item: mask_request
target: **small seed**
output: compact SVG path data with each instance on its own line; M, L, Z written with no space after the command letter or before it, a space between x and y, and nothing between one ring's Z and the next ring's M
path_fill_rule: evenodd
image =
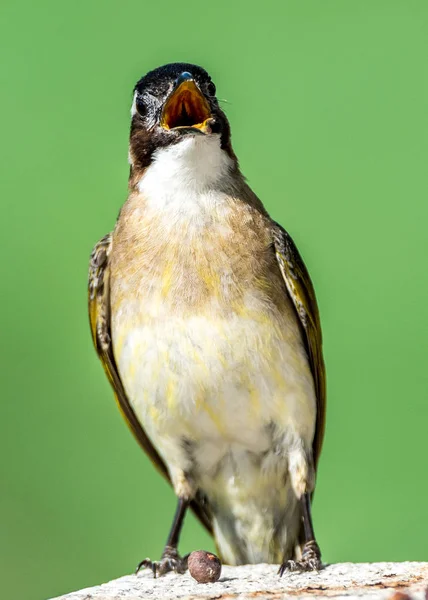
M396 592L388 599L391 600L411 600L411 597L406 593L400 592Z
M198 583L209 583L218 581L221 573L221 562L217 556L211 553L202 550L191 552L188 561L188 566L190 574Z

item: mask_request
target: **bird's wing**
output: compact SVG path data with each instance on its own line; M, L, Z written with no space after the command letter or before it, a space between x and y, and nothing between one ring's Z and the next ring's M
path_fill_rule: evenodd
M305 342L315 386L317 405L316 427L313 445L313 457L316 468L322 447L325 425L326 399L326 384L325 369L322 351L322 337L319 314L315 293L310 277L302 259L293 241L287 232L278 223L273 224L274 245L278 263L289 294L293 302L304 333Z
M130 429L141 446L161 474L171 483L166 465L147 436L128 400L118 371L113 352L110 309L109 258L112 248L112 237L109 233L95 245L90 260L88 290L88 307L90 324L93 342L104 369L113 389L118 406ZM202 496L197 495L191 504L191 508L204 526L212 533L211 519L206 505Z

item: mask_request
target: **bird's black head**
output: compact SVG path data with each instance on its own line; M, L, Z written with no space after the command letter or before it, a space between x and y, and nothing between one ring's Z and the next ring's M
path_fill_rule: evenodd
M149 72L138 81L134 89L130 143L130 159L133 167L139 170L148 166L152 159L153 152L161 148L180 142L183 136L203 136L218 135L222 149L234 157L230 141L230 128L227 118L219 106L216 96L216 88L208 73L201 67L186 63L171 63Z

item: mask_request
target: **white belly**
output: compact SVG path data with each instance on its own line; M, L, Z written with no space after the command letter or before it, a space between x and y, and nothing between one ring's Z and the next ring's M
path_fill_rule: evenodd
M148 435L167 465L177 493L191 479L191 485L204 491L213 506L220 506L214 525L224 560L239 560L239 553L229 536L231 514L234 528L240 540L247 540L247 550L242 556L242 562L279 559L277 555L272 555L271 540L276 518L287 510L295 530L300 520L295 518L297 498L290 488L305 484L308 476L307 454L311 447L315 428L316 405L312 378L296 324L292 322L282 328L267 319L257 321L236 315L225 319L201 316L144 322L126 331L119 313L113 321L113 340L121 340L114 346L120 374L131 404ZM284 484L290 464L297 464L294 483L292 477ZM282 532L282 550L290 531L286 527Z
M169 451L169 446L177 437L201 440L222 441L241 445L254 452L264 452L270 440L262 429L272 421L279 427L290 430L310 446L313 438L315 418L315 400L312 378L303 347L293 331L281 331L270 322L258 322L238 316L222 319L195 316L187 319L172 317L167 320L153 321L134 327L124 336L119 317L113 321L113 340L121 340L114 348L121 376L133 408L155 444L168 462L174 462L174 450Z

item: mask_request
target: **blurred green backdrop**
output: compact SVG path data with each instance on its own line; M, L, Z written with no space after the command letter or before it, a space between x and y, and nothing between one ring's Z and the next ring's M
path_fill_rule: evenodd
M234 146L248 180L274 216L292 233L305 258L317 288L324 330L329 392L327 429L315 503L315 524L326 561L427 560L426 506L428 489L426 450L428 368L427 192L428 126L427 40L428 10L427 0L329 0L199 3L81 0L73 2L3 0L1 10L1 193L2 211L1 360L3 400L1 406L0 588L2 596L17 600L42 599L128 573L142 557L160 555L174 508L173 494L145 458L121 419L91 343L86 314L87 259L94 243L112 227L127 190L127 138L132 86L144 72L168 61L191 61L202 65L211 72L232 124ZM188 517L181 549L213 547L198 524Z

